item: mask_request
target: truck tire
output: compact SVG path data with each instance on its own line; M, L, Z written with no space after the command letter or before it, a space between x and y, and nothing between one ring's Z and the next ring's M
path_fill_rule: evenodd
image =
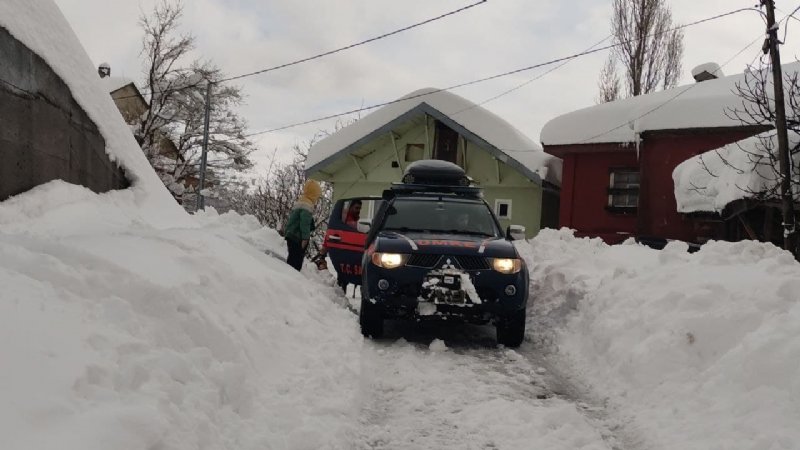
M522 309L511 313L500 319L496 325L497 337L498 343L508 347L515 348L522 344L525 335L526 317L526 310Z
M376 305L369 301L366 297L362 297L359 318L362 336L376 338L382 337L384 329L384 320L380 308Z

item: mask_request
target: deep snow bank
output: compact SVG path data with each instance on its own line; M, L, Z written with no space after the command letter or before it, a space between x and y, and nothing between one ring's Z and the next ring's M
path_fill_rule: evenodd
M97 195L82 187L54 181L0 204L0 379L0 446L4 449L104 450L109 449L193 449L342 448L352 423L361 338L350 312L331 303L334 288L309 282L283 262L260 251L284 252L276 232L261 228L254 219L210 212L197 217L201 227L160 230L151 225L130 190Z
M536 324L538 336L554 340L560 353L573 363L587 381L633 419L655 449L796 449L800 441L798 400L800 392L800 265L787 253L771 245L752 242L711 242L694 254L687 254L685 244L673 243L660 252L636 245L607 246L599 240L576 239L569 230L544 230L529 244L520 246L533 271L535 303L530 320Z

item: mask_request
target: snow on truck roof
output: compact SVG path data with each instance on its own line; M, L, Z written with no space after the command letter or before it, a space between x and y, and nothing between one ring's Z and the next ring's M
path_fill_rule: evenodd
M129 190L135 197L138 204L154 212L151 223L166 226L179 223L185 223L186 215L168 192L150 165L103 84L99 80L96 67L89 58L79 40L53 0L2 0L0 4L0 26L44 60L68 87L74 99L95 123L104 139L109 159L122 167L132 186Z
M739 74L682 86L667 90L592 106L565 114L555 118L546 123L541 132L541 140L543 145L564 145L577 144L635 142L637 133L654 130L730 127L741 126L739 121L726 115L726 111L733 108L741 108L741 99L736 94L736 84L744 81L745 73ZM800 62L784 65L784 72L799 72Z
M349 152L378 132L386 131L385 126L397 120L409 119L409 115L426 112L453 122L464 132L485 143L485 147L499 159L515 167L527 176L537 181L544 180L556 185L560 185L561 171L561 160L544 152L541 146L523 134L509 123L486 109L452 93L434 88L425 88L411 93L367 115L350 125L325 138L310 148L305 171L310 174L322 168L323 165L341 156L342 152Z

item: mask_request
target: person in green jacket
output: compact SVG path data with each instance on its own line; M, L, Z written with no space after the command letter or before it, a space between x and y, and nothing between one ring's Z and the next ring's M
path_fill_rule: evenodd
M315 228L313 216L314 207L321 195L321 188L318 182L314 180L307 180L303 189L303 193L294 206L290 213L284 229L284 237L287 242L288 252L287 263L300 272L305 254L310 238L311 233Z

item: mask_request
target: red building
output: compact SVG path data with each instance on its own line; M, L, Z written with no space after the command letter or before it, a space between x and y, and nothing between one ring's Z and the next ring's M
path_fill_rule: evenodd
M559 116L546 124L540 135L545 151L563 159L563 171L561 192L559 226L575 229L577 235L599 237L610 243L618 243L629 237L685 240L700 243L712 234L707 222L696 221L677 212L672 173L678 164L696 155L754 135L769 128L765 126L746 126L730 116L732 110L741 109L741 100L735 93L737 84L743 80L744 74L716 79L705 77L705 81L668 90L598 105Z

